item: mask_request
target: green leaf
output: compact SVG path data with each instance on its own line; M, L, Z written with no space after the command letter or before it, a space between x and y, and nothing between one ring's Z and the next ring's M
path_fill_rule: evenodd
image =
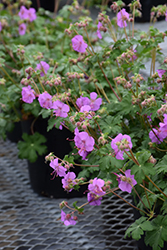
M68 162L69 163L75 164L74 163L74 157L72 156L65 155L63 160Z
M29 112L35 116L35 117L39 116L39 115L41 108L38 101L36 99L32 102L34 103L28 104L30 103L23 103L23 108L25 112Z
M49 119L48 122L47 132L51 130L55 125L56 121L56 119L57 118L53 117Z
M43 116L41 117L44 119L50 116L51 114L51 110L47 109L42 109L40 113L38 114Z
M84 208L80 208L76 205L77 203L77 202L76 200L73 204L74 208L80 213L82 213L84 210Z
M46 151L47 147L44 145L42 144L46 142L46 138L42 135L37 132L36 131L33 135L29 135L25 133L24 133L22 137L24 141L19 141L18 143L18 147L19 151L18 156L22 159L27 159L31 162L35 162L37 160L38 156L38 155L42 155L47 152Z
M164 245L164 241L166 241L167 239L167 216L159 215L151 222L152 224L152 230L146 233L145 242L147 246L149 244L152 248L154 250L160 250L162 249Z
M129 238L130 236L131 235L133 239L138 240L139 240L144 233L144 231L151 231L153 228L153 226L152 226L150 221L147 221L147 218L142 216L142 217L138 219L126 230L125 235L125 239L128 235Z
M156 171L158 174L162 172L165 173L167 172L167 155L165 155L160 162L157 163L155 167Z
M99 166L102 171L110 172L114 171L119 168L122 168L124 164L124 161L116 159L116 158L110 155L108 155L101 157L101 159L99 161Z
M147 150L143 150L141 151L136 153L136 157L140 164L143 164L148 161L149 157L151 156L151 152Z
M150 163L145 163L145 164L137 166L138 165L134 165L132 168L132 173L135 174L135 178L138 184L142 183L142 180L145 179L145 175L151 175L149 174L155 175L156 173L155 169L153 167L154 164Z
M133 115L134 111L134 106L132 104L132 98L130 94L129 94L125 96L124 95L123 99L119 104L117 108L119 112L119 114L126 115L124 114L129 114Z
M122 116L118 115L116 116L108 116L104 118L99 120L99 124L103 132L103 133L112 134L110 133L114 134L122 132L121 131L121 125L120 127Z

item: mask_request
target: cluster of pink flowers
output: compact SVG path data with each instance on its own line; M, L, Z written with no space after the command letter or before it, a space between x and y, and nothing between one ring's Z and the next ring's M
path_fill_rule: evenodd
M20 18L20 19L25 20L29 20L27 21L32 22L37 18L36 14L36 10L33 8L29 8L28 10L25 6L21 6L20 10L18 14ZM26 33L26 29L27 27L25 23L23 23L19 25L19 33L20 35L24 35Z
M101 189L104 187L105 183L105 181L101 179L97 179L97 177L88 185L88 189L89 191L87 195L87 198L90 205L99 206L101 203L102 198L101 196L105 195L106 192Z
M132 146L131 137L127 135L122 135L121 133L119 134L113 139L112 138L111 146L115 153L116 159L124 160L124 159L123 155L124 151L130 151L128 150L132 148Z
M63 167L60 162L59 164L58 162L58 158L57 158L53 160L51 160L50 165L50 166L53 170L52 174L53 176L52 180L53 178L54 180L55 176L63 177L61 181L62 181L63 188L67 191L70 192L73 190L74 185L76 185L76 180L75 182L76 176L74 172L70 172L66 173L67 169L68 168ZM69 166L68 167L69 169Z
M152 143L161 144L162 141L163 143L163 141L167 136L167 114L164 114L164 119L162 124L160 121L159 126L161 126L157 129L153 128L149 133L149 136L152 142Z
M64 117L64 118L68 116L68 113L70 109L68 105L58 100L54 101L52 101L52 96L46 92L44 92L38 96L38 100L41 107L44 108L49 109L53 109L53 114L54 112L55 116ZM27 87L23 87L22 90L22 100L27 103L32 103L35 98L36 98L35 93L35 92L31 87L29 84Z
M90 111L97 111L100 107L102 103L102 98L97 98L97 93L93 92L91 93L90 94L90 99L87 97L79 96L81 97L77 99L76 103L78 107L79 107L81 112L85 111L83 110Z
M18 14L20 18L20 19L25 20L29 20L30 22L34 21L37 17L36 14L36 10L33 8L29 8L28 10L25 6L21 6L20 10Z
M66 214L62 209L61 211L61 220L64 224L65 226L74 225L77 223L77 217L75 216L70 215L72 214Z
M94 149L94 146L95 142L93 137L89 136L87 132L79 132L78 128L75 129L75 134L74 141L76 146L79 150L78 152L81 157L82 155L82 159L85 160L86 160L87 155Z

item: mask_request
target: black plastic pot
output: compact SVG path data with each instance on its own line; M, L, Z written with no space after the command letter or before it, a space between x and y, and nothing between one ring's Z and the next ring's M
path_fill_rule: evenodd
M13 125L10 131L7 131L6 134L7 138L12 142L18 143L17 142L22 139L22 133L21 122L16 122L14 123L13 124Z
M48 10L52 12L54 11L55 1L56 0L50 0L48 1L44 0L31 0L32 2L32 7L36 9L37 11L39 7L44 8L42 9Z
M46 145L48 149L46 154L39 156L35 163L30 163L28 160L28 166L31 186L34 191L39 194L44 196L58 198L64 198L81 197L85 194L83 194L87 187L82 186L79 191L74 190L68 193L62 188L61 177L56 177L52 181L52 176L51 174L53 170L49 165L50 164L45 163L45 156L51 152L52 152L57 156L62 159L67 154L71 151L71 147L69 141L65 139L69 138L73 139L73 135L70 131L65 128L61 130L54 128L48 132L46 132L47 126L47 119L38 118L35 122L33 128L34 132L37 131L41 134L45 136L47 140ZM31 126L32 120L22 122L22 128L25 133L31 134ZM71 170L77 174L81 171L80 167L76 167Z

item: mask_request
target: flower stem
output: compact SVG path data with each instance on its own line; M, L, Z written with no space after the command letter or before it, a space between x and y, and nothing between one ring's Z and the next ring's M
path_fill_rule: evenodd
M2 66L0 68L7 76L12 82L15 86L17 86L21 91L21 86L20 88L19 84L17 84L14 80Z
M151 180L149 176L145 175L146 177L157 189L167 198L167 196L155 183Z
M144 213L148 216L150 215L143 210L137 207L130 203L119 195L113 191L111 190L112 193L125 202L132 207Z
M154 195L156 195L156 194L147 188L145 187L141 184L140 185L140 186L150 193ZM158 197L160 200L165 201L163 198L159 197Z
M121 101L121 100L113 88L106 75L104 71L103 70L102 65L101 67L99 60L98 62L99 66L105 78L111 89L117 98L120 103Z

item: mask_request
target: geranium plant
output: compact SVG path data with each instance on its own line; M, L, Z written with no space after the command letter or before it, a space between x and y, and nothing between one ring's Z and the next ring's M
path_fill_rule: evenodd
M84 168L77 178L72 170L64 173L62 180L63 188L69 192L81 185L88 184L87 203L78 207L76 201L71 208L65 200L60 204L61 212L61 221L66 225L75 225L77 220L77 214L84 214L84 205L100 205L103 196L113 194L124 200L117 191L118 189L132 194L134 201L130 205L139 211L140 218L133 223L126 232L126 236L131 236L138 241L145 232L145 244L152 246L154 250L161 249L166 239L167 222L166 207L167 190L166 185L166 115L166 99L167 59L161 52L159 43L163 42L167 32L162 33L151 25L148 33L134 31L134 19L136 15L140 15L140 1L135 1L130 5L131 13L127 13L122 2L118 1L111 6L117 13L115 19L111 20L104 12L99 14L95 29L91 20L78 22L71 25L67 32L71 38L72 48L78 53L78 58L70 60L76 70L68 73L71 83L78 81L79 96L75 93L73 99L73 89L68 103L70 109L67 117L63 118L61 122L74 131L74 150L72 155L61 159L51 154L45 158L50 161L50 165L53 169L53 161L58 160L60 166L69 169L71 165L77 167L75 160L76 153L84 162L80 165ZM160 6L153 9L152 18L153 23L158 15L167 15L167 6ZM145 64L149 60L151 64L150 75L144 77L141 73L141 69L145 70ZM84 81L77 80L79 74L84 73ZM155 70L155 61L159 62L159 69ZM65 215L64 206L71 210ZM91 37L90 28L95 32Z
M130 235L138 241L145 232L145 244L153 247L153 250L158 250L162 248L166 240L167 224L167 213L166 206L167 194L166 181L167 149L166 145L167 129L167 58L161 51L161 43L165 39L167 32L161 32L152 25L161 14L167 18L167 9L166 5L153 8L151 14L152 24L147 33L134 30L134 18L140 14L141 3L137 0L130 4L131 13L127 13L123 1L118 1L113 3L110 8L116 12L116 17L111 20L104 11L100 13L94 22L90 17L79 16L77 22L71 21L63 33L58 35L62 38L63 47L61 47L63 56L58 57L53 33L51 41L44 38L45 46L40 48L32 60L31 44L18 45L16 50L12 50L9 55L11 60L15 52L19 57L22 66L18 91L22 107L25 113L49 118L48 123L48 130L55 127L61 129L66 128L73 132L74 136L71 142L73 149L70 154L61 159L52 153L46 156L46 161L50 161L50 166L53 170L51 178L61 177L63 189L70 193L73 189L79 189L80 185L88 185L87 192L87 203L78 207L76 201L71 208L65 200L60 204L61 212L61 220L66 226L75 225L78 219L77 214L84 214L84 205L99 206L104 195L116 195L138 211L140 216L126 231L126 236ZM118 189L132 194L134 202L130 203L119 195ZM66 13L80 10L79 4L75 0L73 6L66 8ZM145 62L150 62L150 75L143 76L141 70L145 70ZM77 177L73 171L73 167L82 166L83 170ZM14 86L13 78L7 72L8 80L10 79L10 86ZM4 68L5 58L1 65L1 71L5 73ZM66 214L63 207L67 207L70 211ZM155 69L155 62L159 62L159 68ZM32 25L38 18L28 24ZM50 23L50 33L53 29ZM3 34L5 39L8 34ZM2 45L4 50L6 44ZM19 144L21 149L23 144ZM27 54L29 50L29 58Z

